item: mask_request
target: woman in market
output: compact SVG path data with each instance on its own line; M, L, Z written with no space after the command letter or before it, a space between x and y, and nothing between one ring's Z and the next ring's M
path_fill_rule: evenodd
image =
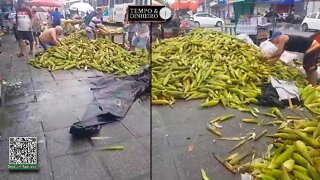
M129 48L132 52L134 49L134 47L132 45L132 41L134 36L137 31L138 31L139 27L138 23L130 23L128 20L128 13L129 9L128 7L125 15L124 28L126 30L127 34L127 39L126 37L128 44L129 42Z
M180 29L184 35L188 32L189 28L189 23L188 18L183 18L185 19L181 22L180 27Z
M50 9L48 10L47 21L47 27L48 29L52 27L52 18L51 13L52 15L52 10Z
M148 43L150 40L150 33L148 24L142 23L138 30L135 34L132 40L132 47L133 49L137 48L142 49L142 55L144 55L147 48Z
M318 77L317 68L317 64L320 53L320 44L316 41L309 37L300 36L283 34L280 32L275 31L269 40L275 45L276 45L278 49L274 54L268 55L268 59L269 57L271 59L271 63L275 63L280 57L285 50L295 52L304 53L303 63L303 67L306 72L307 76L307 78L310 84L315 87L317 84L317 75Z
M35 45L37 48L37 46L39 47L40 46L39 41L39 37L41 33L42 23L40 16L37 14L37 10L35 9L37 9L34 5L32 8L32 22L33 36L35 41Z
M12 24L12 28L16 41L18 41L18 39L16 27L16 19L15 15L16 16L15 10L13 7L12 10L9 15L8 18L11 24Z

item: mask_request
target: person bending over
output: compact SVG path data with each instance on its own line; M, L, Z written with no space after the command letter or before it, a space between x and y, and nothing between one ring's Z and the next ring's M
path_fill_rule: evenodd
M277 32L274 32L269 40L276 46L277 46L278 50L273 54L269 55L268 58L271 58L271 63L275 63L280 57L285 50L288 51L296 52L300 53L304 53L303 63L303 67L306 72L308 81L312 86L316 86L317 84L317 63L320 52L320 44L316 41L311 38L302 36L292 35L283 34L280 32L275 31Z
M60 43L58 36L62 35L63 33L63 28L61 26L57 26L54 28L46 29L39 37L39 41L41 46L42 46L45 51L49 48L53 46L55 46Z

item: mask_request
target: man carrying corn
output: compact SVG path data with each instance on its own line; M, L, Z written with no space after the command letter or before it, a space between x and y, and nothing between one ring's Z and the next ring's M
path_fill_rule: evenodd
M303 67L306 72L308 81L312 86L316 86L317 84L317 63L320 52L320 44L316 41L311 38L307 37L292 35L287 35L277 31L275 32L274 32L269 40L275 45L276 45L278 49L274 54L268 55L268 58L271 58L271 63L275 63L280 57L285 50L295 52L304 53L303 66Z

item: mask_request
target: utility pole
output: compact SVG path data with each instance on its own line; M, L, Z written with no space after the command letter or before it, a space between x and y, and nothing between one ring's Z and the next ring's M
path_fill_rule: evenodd
M207 0L205 0L204 12L207 13Z

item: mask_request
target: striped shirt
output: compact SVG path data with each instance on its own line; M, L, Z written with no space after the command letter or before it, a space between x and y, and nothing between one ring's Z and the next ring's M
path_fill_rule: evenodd
M99 18L95 17L93 17L88 26L86 29L89 31L93 30L94 31L98 30L97 29L97 25L101 23L101 20Z

